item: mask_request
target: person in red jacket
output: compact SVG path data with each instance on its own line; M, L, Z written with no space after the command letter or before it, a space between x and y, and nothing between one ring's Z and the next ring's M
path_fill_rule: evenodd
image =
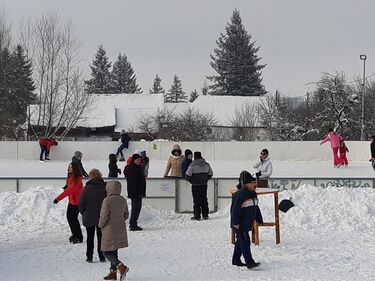
M68 167L68 174L66 182L66 187L62 193L52 202L56 204L63 199L68 196L69 201L67 211L67 218L69 226L71 230L72 235L69 239L70 242L74 244L83 242L83 237L80 224L78 220L79 208L79 199L83 188L82 177L79 167L77 163L71 163Z
M52 146L57 146L58 142L53 138L49 138L51 139L43 139L39 140L39 142L41 150L40 157L40 161L49 160L50 160L49 155L51 147ZM43 155L45 154L45 159L43 159Z
M340 144L340 148L339 149L341 165L345 165L346 168L348 165L348 161L346 155L347 152L349 152L349 150L345 144L345 143L343 140Z

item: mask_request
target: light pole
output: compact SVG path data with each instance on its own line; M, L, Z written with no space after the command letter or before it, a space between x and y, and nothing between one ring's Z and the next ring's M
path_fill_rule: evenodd
M363 142L364 138L364 126L365 128L364 121L364 105L365 95L366 87L365 70L365 64L367 57L366 55L360 55L360 60L363 60L363 77L362 100L362 104L361 121L361 139Z

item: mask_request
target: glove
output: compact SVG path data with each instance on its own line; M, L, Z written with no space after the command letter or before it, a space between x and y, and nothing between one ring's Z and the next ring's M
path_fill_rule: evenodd
M256 178L258 179L261 175L261 171L260 171L256 173Z
M118 169L118 172L121 176L121 169Z
M65 190L68 186L66 185L65 185L65 186L61 188Z
M260 161L263 162L265 160L261 157L260 156Z
M56 199L52 202L55 204L59 203L58 202L58 200Z

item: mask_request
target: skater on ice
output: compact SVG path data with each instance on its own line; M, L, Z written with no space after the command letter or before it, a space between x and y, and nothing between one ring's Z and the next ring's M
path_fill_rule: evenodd
M328 135L325 139L320 142L320 146L328 141L330 141L331 147L333 152L334 160L334 167L339 167L341 166L341 162L339 157L338 154L339 149L340 145L340 142L344 141L344 139L340 134L336 132L331 128L328 131Z
M119 169L117 163L117 159L116 155L112 153L113 154L109 154L109 165L108 163L109 172L108 177L117 178L120 173L121 175L121 169Z
M339 148L340 157L340 161L341 165L345 165L346 168L348 165L348 161L346 155L347 152L349 152L349 150L344 141L343 140L340 144L340 150Z
M76 151L75 150L74 155L72 158L72 163L77 163L78 166L82 175L82 176L87 177L89 176L83 167L82 163L82 159L83 155L82 152L78 151Z
M124 149L128 149L129 145L129 143L131 139L129 136L125 131L126 130L121 130L121 143L122 143L119 147L116 153L116 156L117 158L120 153L121 157L119 161L125 161L124 155L123 152Z
M79 210L82 216L83 225L85 226L87 235L87 241L86 260L89 264L93 262L94 243L95 231L97 238L97 250L100 262L105 262L105 258L100 248L102 236L102 232L98 225L101 207L103 201L106 196L106 184L102 178L102 173L97 169L92 169L89 173L89 180L86 184L80 196L79 203Z
M120 280L124 280L125 276L129 269L118 257L118 249L128 247L128 241L125 221L128 219L129 215L128 207L126 199L121 194L121 183L117 181L111 181L106 184L106 191L107 195L102 204L100 212L99 225L101 229L102 233L101 250L106 258L110 261L110 271L108 275L104 277L104 280L117 280L117 270L120 275Z
M240 183L237 187L239 190L232 195L232 202L230 216L231 214L231 228L233 228L236 234L236 241L232 258L232 265L241 267L246 266L249 270L260 266L260 262L255 262L252 256L250 247L251 239L248 232L251 231L254 220L255 220L259 223L263 223L262 215L258 203L256 191L256 185L257 181L248 171L242 171L240 175ZM241 256L243 256L245 263L241 262Z
M83 242L83 237L80 224L78 219L79 211L79 198L83 188L82 177L81 172L77 163L71 163L68 167L68 174L66 182L66 186L67 186L61 194L57 196L53 203L56 204L63 199L68 196L69 201L66 214L69 226L72 234L68 241L74 244Z
M57 146L58 144L58 142L53 138L49 138L51 139L43 139L39 140L40 147L41 151L40 156L40 161L49 160L50 160L49 156L51 149L52 146Z

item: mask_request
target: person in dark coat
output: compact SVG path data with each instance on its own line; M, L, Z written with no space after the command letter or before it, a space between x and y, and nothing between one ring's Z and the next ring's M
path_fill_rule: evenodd
M49 156L50 152L52 146L57 146L58 144L58 142L53 138L49 138L51 139L43 139L39 140L39 142L41 150L40 157L40 161L49 160L50 160ZM45 155L44 159L43 160L43 155Z
M109 166L108 164L109 172L108 177L118 178L118 174L121 174L121 169L118 168L117 163L117 156L114 154L110 154L109 157Z
M372 138L372 141L370 146L371 154L371 158L372 159L368 160L372 162L372 166L375 171L375 135L374 135L370 138Z
M182 169L183 175L185 178L186 172L190 164L192 163L193 155L192 151L190 149L186 149L184 155L185 153L185 159L182 164Z
M125 176L127 181L127 188L128 196L131 200L132 205L130 218L129 225L131 231L139 231L143 229L137 225L137 221L139 217L142 206L142 198L146 196L146 179L143 171L141 167L142 160L140 154L132 154L132 163L128 164L124 171Z
M119 147L116 154L116 156L117 158L120 153L121 157L119 161L125 161L125 159L122 151L124 150L122 149L128 149L129 145L129 142L131 139L127 133L126 134L125 130L122 130L121 133L121 140L122 144Z
M195 220L200 220L202 213L203 219L207 220L209 212L207 196L207 183L209 179L213 176L213 172L209 164L201 157L201 152L196 151L198 152L194 152L194 161L191 163L186 172L185 179L192 184L193 208L194 216L190 219Z
M253 223L255 219L259 223L263 223L263 220L261 212L258 206L258 201L256 191L256 180L248 171L242 171L240 175L240 184L241 188L235 193L232 195L231 216L231 228L233 228L236 234L236 240L232 260L232 264L236 266L246 266L250 269L260 266L260 263L255 262L252 256L250 246L250 239L249 232L252 228ZM244 264L241 260L241 256L246 260Z
M99 258L101 262L105 262L105 258L100 248L101 244L102 233L100 228L98 226L101 207L103 201L106 196L106 184L102 178L101 172L97 169L92 169L89 173L89 180L86 184L82 192L79 199L79 211L82 215L83 224L86 228L87 236L87 249L86 254L87 258L86 261L92 264L93 257L94 243L95 229L97 236L97 249Z
M82 152L78 151L76 151L75 150L74 155L72 158L72 163L77 163L77 165L78 165L82 175L85 177L88 177L89 176L83 167L82 162L82 160L81 162L83 156Z

